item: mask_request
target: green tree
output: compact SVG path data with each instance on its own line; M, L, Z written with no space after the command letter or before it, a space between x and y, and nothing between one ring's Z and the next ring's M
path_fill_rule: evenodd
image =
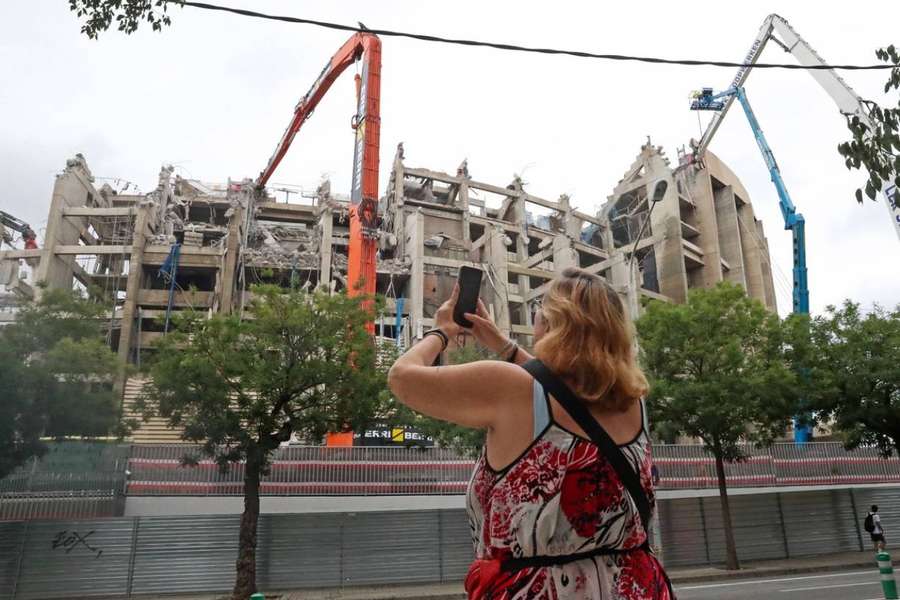
M769 312L758 301L748 298L742 287L724 282L711 289L698 289L691 292L685 305L651 301L637 323L642 363L650 381L649 407L654 428L664 436L684 435L702 440L704 448L714 456L725 532L727 567L739 569L723 463L743 460L744 456L740 443L751 442L766 445L785 432L791 416L797 412L799 393L798 379L788 361L784 331L777 315Z
M171 24L171 20L168 10L169 5L182 5L181 0L69 0L69 8L80 18L84 19L81 31L91 39L97 39L100 33L109 29L115 21L118 30L128 34L135 32L144 20L156 31Z
M104 340L103 329L105 308L73 293L60 290L44 290L40 301L25 304L18 313L16 321L0 328L0 458L0 478L6 475L32 457L43 455L47 449L42 438L85 437L104 436L117 429L119 404L113 391L113 379L119 371L119 362Z
M864 167L868 173L868 179L865 186L865 195L874 201L885 182L892 182L896 186L890 199L896 207L900 207L900 97L895 108L883 107L874 101L863 100L871 122L871 127L860 120L858 116L847 116L847 124L852 136L851 140L841 143L838 147L838 151L845 159L845 163L848 169L857 169ZM888 80L883 87L886 94L892 89L900 90L900 54L893 44L888 47L876 50L876 58L892 66ZM863 202L863 189L856 189L856 198L859 203Z
M284 290L274 286L258 286L245 317L220 315L209 319L189 314L176 322L176 331L162 338L149 369L151 380L141 401L146 416L157 414L166 418L172 427L183 428L182 439L202 444L202 452L215 460L223 470L244 460L244 508L241 520L233 599L244 600L256 591L256 552L260 478L268 472L275 449L292 438L320 441L326 432L363 428L380 409L386 397L386 368L376 363L376 347L365 326L371 312L365 309L361 299L323 291Z
M825 314L815 318L811 325L811 339L815 351L811 376L823 390L814 405L818 410L818 416L844 435L845 444L849 449L864 444L876 444L885 456L890 456L895 450L900 456L900 304L891 312L877 306L867 313L860 310L860 306L848 300L839 308L828 306Z

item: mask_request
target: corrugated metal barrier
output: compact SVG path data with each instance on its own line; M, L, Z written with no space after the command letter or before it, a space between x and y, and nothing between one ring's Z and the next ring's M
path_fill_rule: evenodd
M239 515L213 516L118 518L104 520L0 523L0 600L30 600L77 597L82 595L116 597L183 592L225 592L232 588L237 547ZM472 558L471 539L464 510L261 515L258 536L258 585L266 591L376 584L461 582ZM900 528L900 487L737 495L730 497L740 560L788 558L857 550L870 547L860 522L871 504L880 504L883 524L889 533ZM718 497L661 500L660 513L664 563L672 567L724 563L724 538Z

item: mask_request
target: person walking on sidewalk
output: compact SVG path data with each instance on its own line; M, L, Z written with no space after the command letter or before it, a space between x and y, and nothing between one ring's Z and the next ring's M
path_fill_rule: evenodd
M551 284L534 319L535 358L502 335L480 300L475 314L464 314L474 327L464 330L452 319L459 286L435 314L435 328L395 362L389 373L389 386L398 400L427 416L486 431L486 443L469 485L466 502L476 555L464 583L469 600L674 600L674 593L661 564L650 548L649 527L655 507L651 470L651 446L642 398L647 392L647 381L635 361L631 326L617 293L601 278L580 269L567 268ZM500 355L498 360L447 366L430 366L460 333L470 333L484 346Z
M879 507L873 504L870 511L867 515L864 522L864 528L870 535L872 541L877 552L885 548L885 538L884 531L878 511Z

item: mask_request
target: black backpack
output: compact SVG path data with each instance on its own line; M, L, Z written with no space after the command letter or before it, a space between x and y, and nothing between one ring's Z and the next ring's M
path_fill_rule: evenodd
M864 528L866 532L871 533L875 532L875 524L872 513L869 513L866 517L864 521Z

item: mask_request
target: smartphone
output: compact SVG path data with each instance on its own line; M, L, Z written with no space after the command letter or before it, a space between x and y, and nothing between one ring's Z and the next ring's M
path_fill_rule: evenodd
M458 275L459 295L453 313L453 320L462 327L470 328L473 324L469 320L464 317L464 313L475 313L477 309L477 302L479 298L482 276L482 270L471 266L461 266Z

